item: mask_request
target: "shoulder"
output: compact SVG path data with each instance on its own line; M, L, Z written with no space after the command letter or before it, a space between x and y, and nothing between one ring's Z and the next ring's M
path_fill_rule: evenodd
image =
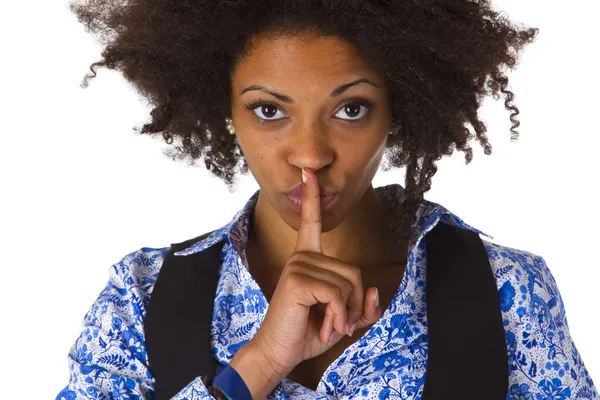
M140 323L145 318L146 308L162 265L170 249L170 246L160 248L142 247L123 256L116 262L109 267L108 276L108 282L85 317L86 323L98 319L111 310L135 323Z
M143 290L153 287L161 267L167 255L170 250L170 246L158 248L143 247L127 254L121 257L119 261L111 266L110 273L110 277L122 282L130 287L139 288Z
M531 252L504 246L483 240L496 280L506 335L510 369L510 394L518 398L548 398L554 396L558 398L583 398L596 399L598 395L582 359L570 334L564 304L556 281L544 258Z
M157 248L142 247L125 255L109 267L108 281L86 313L83 320L83 329L69 352L69 366L72 372L70 383L61 393L73 397L78 389L81 393L97 394L102 398L109 398L116 391L128 398L145 398L152 395L152 377L148 369L143 325L148 301L161 266L171 247Z
M490 265L493 271L500 292L503 311L517 310L520 315L524 312L523 307L534 305L539 305L545 304L545 310L552 319L562 321L566 324L564 317L564 307L556 281L544 258L541 256L526 250L513 248L482 240L490 261Z
M517 318L521 321L528 316L535 320L537 324L543 323L552 325L559 324L567 324L564 312L564 305L555 279L543 257L529 251L505 246L483 240L484 246L489 256L490 264L494 274L499 291L502 311L513 317Z

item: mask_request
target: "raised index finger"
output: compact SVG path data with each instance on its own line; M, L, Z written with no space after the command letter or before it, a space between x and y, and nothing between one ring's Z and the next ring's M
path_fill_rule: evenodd
M318 182L315 175L312 170L305 168L307 183L303 180L301 205L302 203L301 221L298 233L295 251L308 251L317 252L322 254L321 243L321 231L322 227L321 214L320 194Z

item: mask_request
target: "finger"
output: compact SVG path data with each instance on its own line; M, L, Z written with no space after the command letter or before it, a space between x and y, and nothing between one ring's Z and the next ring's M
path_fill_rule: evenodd
M374 297L377 292L377 287L370 287L365 293L365 301L363 311L363 313L360 317L356 325L355 330L361 329L372 325L380 319L383 313L382 307L379 303L377 306Z
M318 181L313 171L304 167L303 171L306 171L307 182L302 184L302 198L301 202L302 206L301 219L300 227L299 227L295 252L302 251L309 251L322 253L321 244L321 231L322 227L320 197Z
M352 283L352 291L350 294L347 304L347 319L345 322L345 330L342 332L350 334L352 325L358 322L363 312L365 299L364 299L362 279L361 275L360 268L354 268L352 269L346 269L340 273L343 276Z
M323 323L321 329L321 339L323 343L328 344L331 333L334 331L333 324L333 314L328 310L327 310L324 316Z
M339 336L345 335L345 332L340 333L338 329L336 329L334 325L335 323L336 315L332 312L329 304L328 304L325 315L324 320L325 327L327 328L322 336L325 338L324 343L328 344L332 344L331 337L333 336L334 341Z
M303 274L315 281L320 282L328 282L340 292L341 292L341 297L345 305L350 304L352 296L356 297L357 290L355 284L344 276L344 274L349 275L353 274L346 271L342 274L337 273L329 269L320 268L304 261L299 261L296 262L303 264ZM346 310L345 317L344 319L340 314L335 316L334 327L336 331L343 335L348 332L348 326L347 322L349 319L348 310ZM362 286L361 284L360 294L360 311L355 318L356 322L362 313ZM326 305L326 313L328 312L332 313L331 308L331 304L330 303ZM301 257L310 257L303 253L302 253Z
M310 293L318 302L327 304L325 315L331 315L333 326L327 330L326 334L331 334L334 329L340 332L344 333L345 329L345 324L347 316L346 311L346 300L344 299L343 290L338 286L328 281L321 281L315 280L312 285L308 286ZM309 300L305 305L310 306L316 303L314 300ZM302 299L298 303L302 304Z
M358 321L363 312L365 301L361 270L359 267L348 264L339 259L318 253L309 252L296 255L298 261L307 266L316 267L313 276L336 283L341 288L345 289L349 281L352 290L348 293L344 292L344 296L347 300L347 319L344 323L347 329L342 330L338 330L341 334L349 333L350 327Z

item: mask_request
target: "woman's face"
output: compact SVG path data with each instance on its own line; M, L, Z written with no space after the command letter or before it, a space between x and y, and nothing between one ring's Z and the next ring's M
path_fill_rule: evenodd
M286 193L301 182L301 169L306 166L314 171L322 188L338 193L331 207L322 213L322 232L336 227L360 202L367 190L372 189L371 182L378 169L383 155L391 121L388 89L385 84L385 75L366 62L349 43L332 37L324 37L309 40L299 37L255 40L248 54L232 73L232 119L238 141L249 168L259 185L260 193L277 213L292 227L299 226L300 216L293 209ZM344 85L358 80L362 82L348 86Z

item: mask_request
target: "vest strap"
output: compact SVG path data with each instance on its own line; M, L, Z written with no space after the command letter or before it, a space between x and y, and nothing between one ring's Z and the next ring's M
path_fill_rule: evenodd
M505 400L508 392L509 363L499 295L494 275L482 241L476 232L440 222L426 235L427 267L426 279L428 340L428 358L422 400L445 400L455 395L463 400ZM224 239L203 251L185 256L172 255L211 235L212 231L192 239L173 244L160 270L148 305L144 327L149 369L155 380L155 400L169 400L198 376L214 375L216 362L213 358L210 343L210 331Z

